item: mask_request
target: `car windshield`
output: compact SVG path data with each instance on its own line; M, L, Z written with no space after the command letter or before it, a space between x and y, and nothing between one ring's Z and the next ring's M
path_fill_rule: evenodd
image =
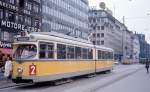
M35 45L19 45L16 50L13 56L14 56L15 59L31 59L36 56L37 49Z

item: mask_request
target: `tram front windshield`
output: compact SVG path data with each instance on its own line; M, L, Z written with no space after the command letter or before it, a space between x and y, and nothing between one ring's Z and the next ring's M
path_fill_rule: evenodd
M36 56L37 50L36 46L34 45L19 45L16 50L13 56L14 56L15 59L28 59L26 60L34 58Z

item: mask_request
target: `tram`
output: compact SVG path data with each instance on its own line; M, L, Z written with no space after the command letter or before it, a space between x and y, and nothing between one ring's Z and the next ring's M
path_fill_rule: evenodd
M99 72L104 71L110 71L113 67L114 58L113 57L113 50L110 48L108 48L100 46L92 45L92 43L86 40L84 40L77 38L53 32L34 32L24 36L16 37L13 44L13 66L12 79L14 83L26 83L30 82L35 83L40 82L53 81L61 79L70 78L78 76L90 74Z

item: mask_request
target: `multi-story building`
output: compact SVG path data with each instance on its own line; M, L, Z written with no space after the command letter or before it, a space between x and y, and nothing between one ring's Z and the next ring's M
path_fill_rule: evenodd
M89 9L88 4L88 0L42 0L42 31L48 31L46 32L53 31L69 35L70 36L77 37L85 39L89 38L88 37L88 11Z
M91 32L90 39L93 43L93 44L100 45L114 49L114 51L115 59L121 62L129 59L132 57L132 40L131 35L132 37L132 32L128 30L126 26L122 23L120 22L112 16L112 14L104 10L100 10L93 9L89 10L89 20L90 24L89 24Z
M133 45L133 62L137 63L138 61L139 63L139 59L140 49L140 45L138 36L135 34L133 34L133 41L132 39Z
M10 57L10 55L12 52L12 47L13 37L22 31L26 31L30 32L35 31L40 31L41 23L41 1L39 0L0 0L0 61L5 61L8 56Z
M140 45L140 62L145 61L147 59L149 59L150 61L150 44L147 43L145 39L145 35L143 34L135 34L138 36Z

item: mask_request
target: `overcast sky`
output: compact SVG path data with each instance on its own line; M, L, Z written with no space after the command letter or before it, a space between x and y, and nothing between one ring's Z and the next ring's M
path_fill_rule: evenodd
M150 42L150 0L89 0L89 5L92 6L96 6L97 8L99 7L99 3L101 2L105 2L106 3L106 7L107 7L113 11L113 15L120 21L122 22L122 19L124 15L125 17L125 23L129 30L139 32L137 33L142 33L146 35L146 39L149 44Z

